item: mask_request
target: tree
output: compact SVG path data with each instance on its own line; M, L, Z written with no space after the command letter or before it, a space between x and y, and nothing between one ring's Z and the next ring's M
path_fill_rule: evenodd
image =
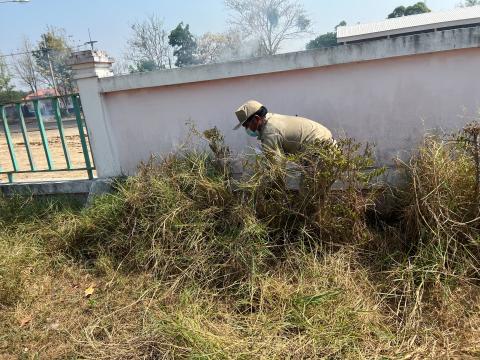
M207 32L197 39L197 59L200 64L207 64L236 59L243 57L250 57L252 53L248 53L247 49L242 42L239 34L234 32L214 33Z
M228 39L224 34L220 34L208 32L203 35L197 40L198 58L198 62L202 64L206 64L219 62L227 46Z
M427 7L427 6L425 2L419 2L414 5L407 7L405 11L405 16L408 16L417 14L428 13L432 11Z
M14 102L19 101L26 95L22 92L15 90L13 85L11 84L12 76L9 71L8 66L5 60L5 58L0 52L0 105Z
M182 21L175 29L171 31L170 35L168 36L169 40L169 44L175 48L173 54L176 58L175 66L179 67L183 67L198 64L198 60L196 58L197 44L195 39L192 33L190 32L188 24L184 26Z
M115 76L124 75L130 73L131 68L134 66L130 61L126 60L125 56L121 58L120 58L113 63L112 66L112 71Z
M21 101L26 94L25 92L16 90L13 87L12 89L5 91L0 91L0 105L5 104L7 104Z
M402 6L396 7L392 13L388 15L388 18L395 18L412 15L426 13L431 12L431 11L427 6L425 2L419 2L415 4L407 7Z
M307 15L303 6L296 0L225 0L226 7L232 12L231 21L239 32L243 34L245 39L251 38L258 39L261 54L271 55L275 54L279 51L281 46L286 40L298 38L308 33L311 26L311 22Z
M130 65L128 68L128 72L132 73L141 72L148 72L160 69L156 63L152 60L139 60L141 61L137 61L134 65Z
M13 89L13 86L10 84L12 77L8 69L7 63L6 62L4 57L0 52L0 92L4 92L9 91Z
M130 72L142 71L149 71L168 68L172 68L172 50L168 42L168 34L164 27L163 22L155 14L151 14L145 21L134 23L131 27L132 33L131 38L127 41L129 48L126 59L134 64L129 66Z
M345 26L348 24L344 21L342 21L335 27L335 31L333 32L329 32L321 35L307 43L306 48L308 50L319 48L330 47L338 45L337 40L337 34L336 30L341 26Z
M396 18L405 16L406 8L405 6L400 6L396 8L395 8L392 13L388 15L388 18Z
M480 5L480 0L465 0L458 5L461 7L468 7Z
M17 55L12 63L13 67L15 73L18 77L24 84L30 88L31 92L37 92L39 83L39 73L37 65L35 59L33 55L33 46L30 41L24 36L21 51L20 49L21 55Z
M71 55L71 49L67 41L65 30L52 27L47 27L47 31L41 35L41 39L38 43L37 50L33 53L42 81L50 87L54 88L60 95L65 95L74 91L73 80L70 67L67 62L68 59Z

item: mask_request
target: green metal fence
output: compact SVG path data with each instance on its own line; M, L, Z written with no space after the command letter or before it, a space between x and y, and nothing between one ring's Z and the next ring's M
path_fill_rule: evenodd
M0 105L0 118L8 150L10 166L4 168L0 167L0 175L6 175L10 183L14 182L16 174L58 172L85 171L89 180L93 178L95 169L86 132L86 125L82 113L80 99L78 94L45 98L11 104ZM82 155L82 164L73 164L65 133L65 125L68 121L70 128L75 127L78 132ZM29 137L33 132L39 132L41 140L42 150L40 155L45 157L46 165L41 167L36 165L39 153L34 154ZM52 156L49 140L48 131L52 136L52 131L57 132L61 143L63 153L60 159ZM28 165L22 167L18 160L19 151L25 151L28 159ZM12 133L21 133L23 142L15 143ZM49 127L47 130L45 116L49 119ZM25 113L29 115L26 122Z

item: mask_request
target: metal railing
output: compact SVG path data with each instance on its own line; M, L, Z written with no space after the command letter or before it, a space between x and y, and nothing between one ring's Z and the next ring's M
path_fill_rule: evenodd
M6 170L0 166L0 175L7 175L9 183L14 182L14 175L19 174L79 171L86 171L89 180L93 178L95 169L88 139L85 133L86 125L82 113L79 94L51 97L26 101L10 104L0 105L0 119L2 124L11 164ZM79 141L81 146L82 158L81 164L74 165L67 143L64 126L66 121L70 121L70 128L77 128ZM39 155L33 151L29 136L36 131L40 133L41 145L40 155L44 156L46 160L46 166L37 166L36 161ZM48 133L57 130L60 139L62 155L52 156ZM28 160L22 167L17 158L21 146L26 153ZM14 132L21 133L24 143L14 142L11 127L15 127ZM48 121L50 128L46 128L44 117L48 117L52 121ZM25 115L27 115L29 120L27 123ZM61 167L56 165L62 163Z

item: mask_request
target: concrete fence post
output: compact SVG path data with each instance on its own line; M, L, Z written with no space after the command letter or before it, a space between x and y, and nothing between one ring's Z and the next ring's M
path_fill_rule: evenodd
M113 76L112 67L113 59L109 57L104 51L98 51L87 50L73 53L70 59L69 63L73 72L73 77L78 87L83 110L88 130L89 137L98 177L101 178L113 177L121 175L121 169L119 163L118 154L110 137L110 124L107 118L108 114L105 110L99 84L99 79L105 77Z

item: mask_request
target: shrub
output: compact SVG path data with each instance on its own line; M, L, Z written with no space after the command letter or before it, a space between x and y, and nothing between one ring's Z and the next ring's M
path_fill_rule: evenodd
M254 171L248 180L234 180L229 165L229 150L223 143L223 138L215 128L206 133L212 153L190 150L160 159L153 159L140 167L138 175L118 184L117 192L99 199L79 216L55 228L52 235L56 243L65 244L74 252L88 258L100 253L107 253L126 268L152 270L159 279L169 279L180 276L184 279L194 280L206 286L229 288L254 277L255 272L267 269L272 264L282 258L283 246L291 244L307 245L312 249L365 239L368 232L364 219L366 208L372 204L372 193L367 194L363 191L377 172L365 173L365 169L373 164L369 147L363 154L359 154L359 145L352 140L345 140L336 145L318 144L309 148L301 155L283 158L278 162L269 162L259 155L247 167ZM302 164L303 181L300 191L293 191L287 187L285 181L286 171L283 165L287 161ZM344 191L332 190L331 183L341 181Z
M479 243L480 209L477 196L476 165L471 153L470 145L457 137L453 139L443 140L437 136L428 136L408 164L404 164L409 184L403 193L403 199L406 203L405 212L405 227L407 240L413 248L415 261L425 274L429 274L436 278L444 278L449 275L456 276L478 277L478 271L480 263Z
M20 198L0 200L0 322L0 356L14 354L24 357L113 359L134 358L373 358L478 357L479 292L478 281L478 222L476 143L468 133L449 141L429 136L410 161L402 166L408 176L397 200L402 219L393 223L369 223L367 216L379 193L376 177L383 169L375 169L370 146L360 152L361 146L348 138L336 144L316 144L299 155L269 159L258 155L245 164L248 176L236 180L230 165L231 155L220 133L214 128L205 134L212 152L189 149L142 165L137 176L117 181L115 193L98 197L92 205L80 211L66 203ZM400 239L409 240L411 252L404 251Z

